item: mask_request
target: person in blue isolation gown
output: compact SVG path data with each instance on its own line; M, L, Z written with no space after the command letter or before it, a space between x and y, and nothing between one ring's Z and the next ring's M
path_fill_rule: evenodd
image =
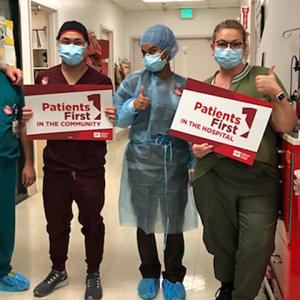
M189 191L189 167L194 159L188 142L169 135L169 131L186 82L185 78L174 73L170 67L170 61L178 53L178 46L177 39L169 28L163 25L156 25L147 29L140 41L140 45L144 59L143 63L146 69L132 73L122 82L114 97L114 105L117 110L117 126L125 128L130 126L129 137L130 141L125 152L119 202L120 222L122 226L132 226L137 227L137 240L141 263L140 270L143 278L138 285L138 295L144 299L152 299L156 297L159 287L159 280L161 273L161 266L158 257L155 233L164 233L164 256L165 270L162 274L164 279L162 285L165 300L185 300L185 290L182 283L186 273L186 269L182 263L184 251L184 244L183 231L197 228L197 218L193 199Z

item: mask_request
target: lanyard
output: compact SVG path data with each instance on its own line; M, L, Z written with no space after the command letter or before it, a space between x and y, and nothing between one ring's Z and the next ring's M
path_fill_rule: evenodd
M14 121L16 121L17 120L18 108L16 103L15 103L12 108L14 117Z

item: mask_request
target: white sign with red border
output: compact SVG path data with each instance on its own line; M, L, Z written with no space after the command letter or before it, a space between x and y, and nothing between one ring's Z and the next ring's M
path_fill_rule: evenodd
M170 134L185 140L198 144L207 143L214 146L214 151L247 164L252 165L271 115L273 104L269 102L220 88L191 79L188 79L180 102L171 127Z
M86 85L28 85L24 87L26 106L32 108L34 113L33 117L27 124L27 134L29 139L66 140L112 140L113 136L113 127L111 123L104 113L104 108L112 105L112 86Z

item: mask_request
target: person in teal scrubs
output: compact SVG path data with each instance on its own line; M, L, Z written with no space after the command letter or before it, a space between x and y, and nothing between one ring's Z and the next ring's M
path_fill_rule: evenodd
M17 273L12 272L12 268L10 264L14 247L15 227L15 199L17 175L17 163L20 152L19 139L20 138L25 157L25 165L22 174L22 184L27 187L33 184L36 178L33 163L33 143L26 138L26 126L22 119L22 109L24 106L24 100L23 89L19 86L13 86L10 80L5 74L0 72L0 166L0 291L16 292L28 289L29 285L29 280Z

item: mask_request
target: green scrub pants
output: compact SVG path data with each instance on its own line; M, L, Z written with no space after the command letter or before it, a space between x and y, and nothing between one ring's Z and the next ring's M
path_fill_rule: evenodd
M279 207L279 182L267 174L257 166L250 166L230 159L226 158L219 160L217 164L205 175L195 180L194 185L194 194L198 211L204 227L203 238L207 249L214 257L214 265L215 277L221 282L234 283L233 300L253 300L258 294L266 271L266 267L274 250L274 238Z
M3 163L0 163L0 278L4 277L10 272L12 268L10 264L14 246L15 230L15 197L17 174L17 164L16 160L15 160Z

